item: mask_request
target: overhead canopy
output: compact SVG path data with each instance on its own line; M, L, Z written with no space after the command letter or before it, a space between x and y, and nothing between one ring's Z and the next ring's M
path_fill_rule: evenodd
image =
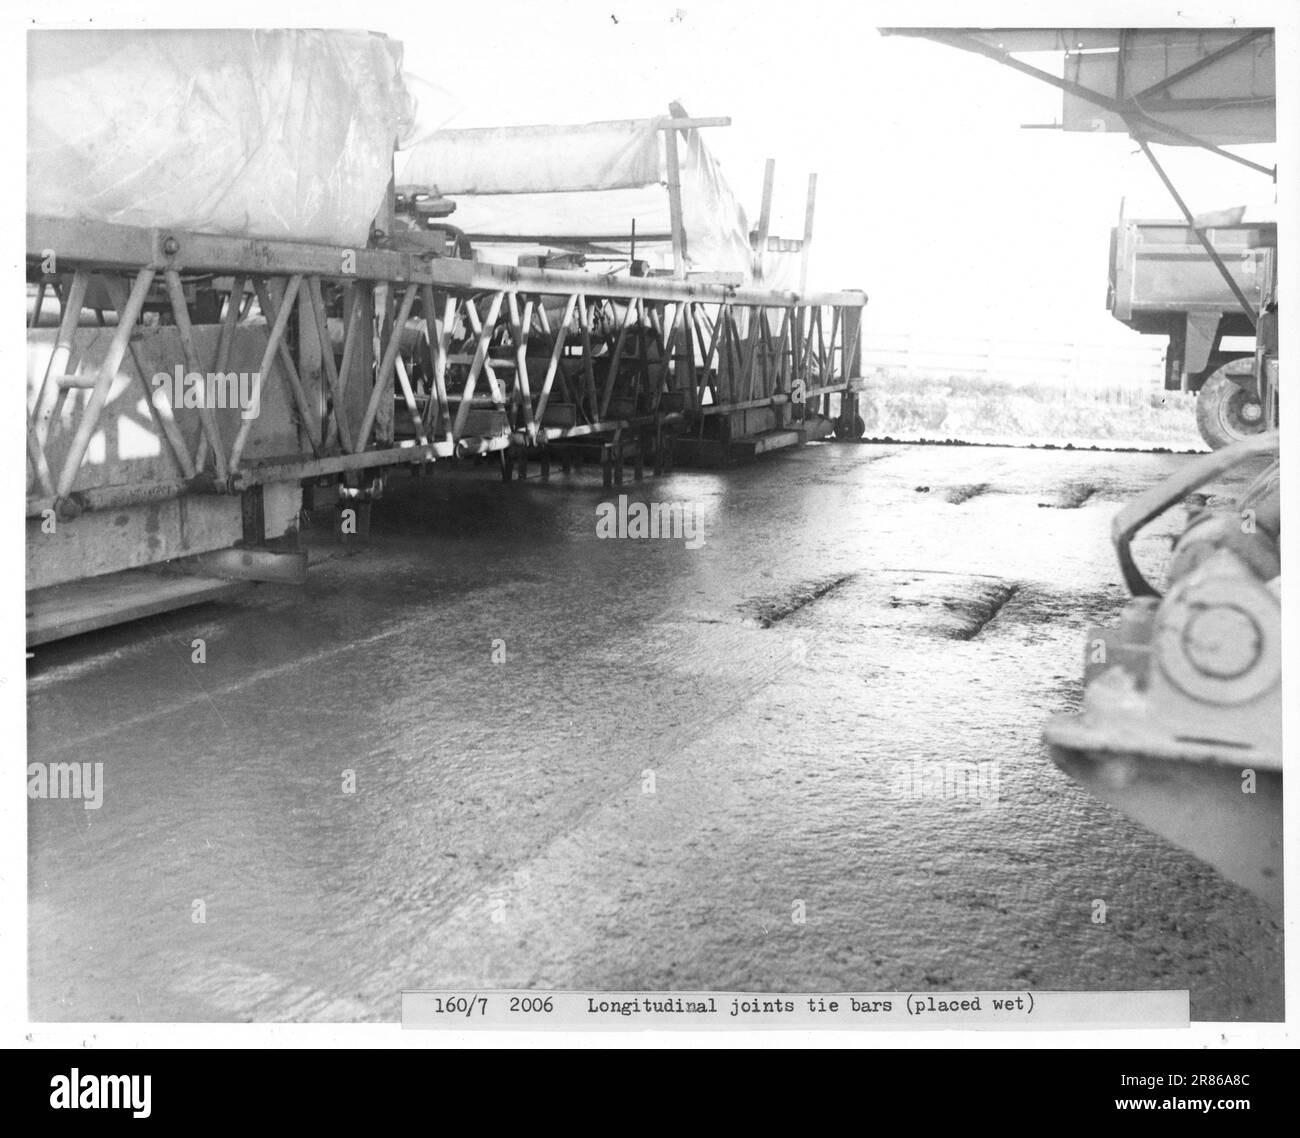
M1276 179L1275 169L1223 148L1223 144L1271 143L1276 139L1275 52L1272 29L1141 29L881 29L882 33L919 36L978 54L1064 90L1063 129L1097 131L1123 130L1133 137L1182 213L1189 232L1198 241L1254 327L1259 315L1206 233L1215 222L1194 215L1148 144L1194 145ZM1065 51L1064 74L1059 76L1016 57L1017 53Z
M882 29L883 33L919 36L981 54L1054 83L1064 90L1062 127L1074 131L1128 131L1152 141L1174 145L1211 145L1265 143L1276 139L1275 46L1272 28L1139 29ZM1051 75L1014 58L1018 53L1065 52L1064 77Z
M399 184L433 186L458 203L452 221L474 241L525 246L552 246L584 251L627 253L635 221L637 254L670 246L672 235L667 142L680 132L663 124L672 120L648 119L561 126L529 126L440 131L408 152L398 172ZM749 272L753 262L748 220L697 129L689 129L679 163L686 269Z

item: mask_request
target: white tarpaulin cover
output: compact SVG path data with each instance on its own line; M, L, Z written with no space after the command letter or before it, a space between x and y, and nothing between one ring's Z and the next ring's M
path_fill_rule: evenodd
M302 30L132 31L41 31L28 34L28 212L55 217L342 245L362 245L381 206L391 173L394 142L411 130L412 105L401 79L401 44L368 32Z
M653 120L631 120L568 126L537 126L443 130L409 151L400 180L412 184L435 184L444 195L543 193L640 187L660 180L661 134Z
M533 126L440 131L399 159L399 183L434 187L458 203L451 221L473 238L505 239L513 241L627 248L635 218L639 251L671 241L664 133L655 119L566 126ZM687 269L749 272L752 266L748 219L723 178L718 162L702 143L700 130L693 130L679 153Z

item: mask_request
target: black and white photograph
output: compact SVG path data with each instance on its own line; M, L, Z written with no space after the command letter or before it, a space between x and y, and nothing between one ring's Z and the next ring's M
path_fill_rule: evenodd
M23 563L25 676L12 652L0 681L6 728L24 754L25 801L10 797L10 1003L28 1045L267 1045L272 1027L345 1046L365 1026L394 1048L462 1034L602 1035L608 1047L660 1032L676 1047L833 1030L947 1046L954 1033L1078 1033L1111 1046L1276 1046L1287 1035L1282 708L1299 706L1283 628L1280 347L1295 336L1278 312L1296 229L1296 13L1284 5L896 5L502 1L493 5L263 6L193 14L150 4L31 12L11 27L13 150L25 156L25 341L5 345L27 386ZM111 1088L73 1070L49 1095L51 1109L106 1105Z

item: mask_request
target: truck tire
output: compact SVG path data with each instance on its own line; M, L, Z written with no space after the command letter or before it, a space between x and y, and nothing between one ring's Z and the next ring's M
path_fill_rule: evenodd
M1198 392L1196 407L1197 426L1202 437L1213 451L1265 430L1265 421L1262 406L1252 384L1247 388L1234 381L1232 376L1250 379L1253 369L1253 357L1246 357L1226 363L1208 377Z

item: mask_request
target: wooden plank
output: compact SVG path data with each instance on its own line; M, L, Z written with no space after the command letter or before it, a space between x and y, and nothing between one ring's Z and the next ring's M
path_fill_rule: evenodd
M739 459L754 458L763 453L801 444L804 440L799 430L779 430L767 432L732 442L730 448L731 457Z
M558 374L561 386L572 403L560 365L569 327L577 301L577 294L571 294L567 299L564 315L553 336L553 344L547 370L539 397L536 412L536 419L540 422L546 412L553 382ZM544 305L538 307L543 326L549 330L549 324Z
M233 349L235 331L241 315L244 293L249 281L244 276L236 276L232 281L229 295L218 341L214 371L223 374L228 371L228 360ZM195 459L196 471L204 471L206 464L209 441L206 433L200 437ZM223 479L228 476L229 471L224 454L220 458L214 457L214 461Z
M290 279L283 298L285 302L281 306L274 321L270 325L267 341L259 367L253 378L252 409L260 413L262 392L275 360L292 310L292 305L302 278L296 276ZM237 471L254 424L256 415L243 419L232 444L228 465L232 474Z
M623 356L626 337L633 311L640 302L636 300L627 302L623 320L616 338L615 347L610 359L603 392L601 396L597 414L601 419L607 414L621 361Z
M837 306L832 312L832 327L826 355L827 365L827 372L823 382L833 382L835 377L835 358L836 342L840 327L840 310Z
M684 301L685 321L684 325L686 374L685 391L689 393L686 402L687 408L694 409L697 397L696 384L695 304ZM682 389L682 384L678 383L678 389Z
M590 412L589 418L602 418L597 402L599 398L596 388L593 360L594 352L590 311L585 294L578 294L577 301L582 350L583 375L585 382L585 392Z
M680 168L678 150L678 134L673 130L664 135L664 139L667 173L673 259L673 273L676 278L684 279L686 274L686 237L684 231Z
M433 356L433 385L436 401L438 423L442 426L445 439L448 443L454 443L453 426L446 385L446 378L448 351L456 319L459 302L454 295L448 294L445 299L442 316L437 313L436 298L431 285L423 285L421 293L425 307ZM430 433L434 432L435 424L431 413L429 427Z
M403 399L406 404L416 438L421 446L429 446L429 440L425 432L423 420L418 405L404 362L399 352L395 359L395 371ZM413 290L417 286L411 286Z
M312 412L311 433L318 441L323 452L330 422L330 405L334 393L325 375L324 358L328 355L333 365L333 347L327 337L323 342L315 328L315 313L310 295L312 282L319 284L319 277L305 278L297 297L296 367Z
M494 403L500 410L505 408L504 389L496 372L496 368L504 365L505 361L493 360L490 355L491 330L489 330L489 353L482 359L482 370ZM467 298L464 303L465 311L471 332L477 336L483 334L484 326L478 312L475 298ZM467 358L452 356L450 361L461 364L472 363L474 357ZM501 297L507 296L507 292L500 292Z
M706 388L712 391L714 404L719 403L718 385L717 381L710 381L722 329L724 306L719 305L716 318L711 321L707 313L702 307L696 310L697 328L702 343L707 337L709 346L703 358L700 374L700 384L696 392L695 408L703 408L703 398ZM704 327L698 327L698 321L703 321L705 328L711 323L711 334L706 337Z
M765 168L756 243L753 258L753 280L757 285L763 281L764 269L763 262L769 236L772 198L774 185L775 159L767 158Z
M788 342L791 320L790 309L783 312L778 341L772 365L772 384L764 393L770 395L789 391L789 387L784 384L788 380L787 369L787 357L786 350Z
M409 445L311 459L303 458L288 458L281 460L268 460L245 467L232 475L235 490L242 490L254 485L296 481L371 467L430 461L437 457L451 457L454 449L449 442L433 443L424 448L413 442Z
M662 394L669 390L669 382L670 370L674 361L677 337L684 320L687 306L680 302L675 307L674 318L665 340L662 327L656 323L656 330L661 342L661 361L652 396L651 409L652 413L657 412Z
M459 439L464 435L465 422L471 408L478 376L486 361L491 338L504 296L504 292L496 292L491 300L486 321L481 321L474 359L469 371L456 414L453 431L454 438ZM467 315L471 314L471 325L477 318L477 314L471 299L464 302Z
M354 448L360 450L365 449L365 442L357 436L356 427L364 416L370 391L373 386L377 362L374 349L374 331L376 311L374 289L369 281L348 281L345 287L344 304L345 321L351 328L352 320L356 320L356 334L350 340L355 346L351 355L348 354L349 339L345 336L343 358L340 362L340 390L344 393L349 423L352 428Z
M766 311L758 310L750 315L759 334L751 357L747 398L765 397L771 394L768 381L771 361L770 331Z
M527 365L527 344L530 331L535 300L530 297L526 298L522 315L517 294L510 292L507 296L507 326L515 355L514 364L516 382L511 402L519 406L530 445L536 444L536 435Z
M432 280L427 265L418 255L358 247L353 248L268 239L200 234L177 229L151 228L27 215L27 250L57 249L61 266L87 264L132 268L147 266L159 271L174 269L183 273L219 270L271 277L300 274L377 281ZM344 273L345 260L352 272Z
M816 173L810 173L808 183L805 216L805 224L801 256L801 261L799 293L803 294L806 290L808 265L813 233L817 179Z
M862 330L863 326L860 309L843 309L842 379L851 380L858 376L862 365Z
M181 340L183 353L188 371L203 374L202 364L195 344L183 287L179 274L173 271L169 271L164 275L174 319ZM204 375L204 392L200 415L203 433L215 456L217 477L224 480L228 475L215 408L211 404L208 375ZM202 469L202 464L196 460L194 464L194 470Z
M745 284L745 273L737 271L718 271L690 270L687 274L687 280L692 283L718 285L730 287L737 287Z
M299 413L303 432L314 455L319 456L321 452L321 442L317 437L318 432L315 414L302 383L295 360L283 333L277 343L282 373ZM254 278L254 286L260 307L269 324L278 323L281 304L292 315L294 305L301 288L303 276L296 274L290 278L283 291L278 302L273 298L270 284L263 278Z
M319 347L321 361L332 405L332 422L326 425L325 446L329 445L334 433L338 434L343 450L350 452L353 448L343 406L343 396L338 369L328 328L328 323L319 277L310 277L306 279L308 301ZM353 306L351 323L355 326L357 309ZM348 346L345 341L345 365ZM300 328L300 339L303 332Z
M26 643L30 646L45 643L188 606L232 596L248 587L246 582L203 576L167 576L145 569L134 569L32 591L27 594Z
M40 249L59 248L61 263L133 267L156 264L159 269L249 273L266 276L301 274L333 279L431 282L437 288L466 292L519 291L556 297L574 292L620 298L638 296L659 301L693 300L779 307L803 303L864 306L868 297L861 291L830 292L804 298L794 292L747 287L738 289L664 277L599 276L585 271L541 269L437 257L426 264L412 255L362 249L356 250L118 226L60 221L28 215L28 252L33 258ZM178 241L182 251L168 257L156 252L167 237ZM345 275L340 269L342 253L355 255L357 272Z
M729 116L707 117L690 117L673 116L662 118L657 121L658 130L691 130L703 128L730 126L732 121Z
M368 446L370 435L378 417L381 403L392 398L392 382L395 371L395 360L400 349L401 331L410 315L419 287L412 283L405 290L397 317L392 323L392 329L382 355L380 364L362 422L357 434L356 443L358 450L363 450Z

